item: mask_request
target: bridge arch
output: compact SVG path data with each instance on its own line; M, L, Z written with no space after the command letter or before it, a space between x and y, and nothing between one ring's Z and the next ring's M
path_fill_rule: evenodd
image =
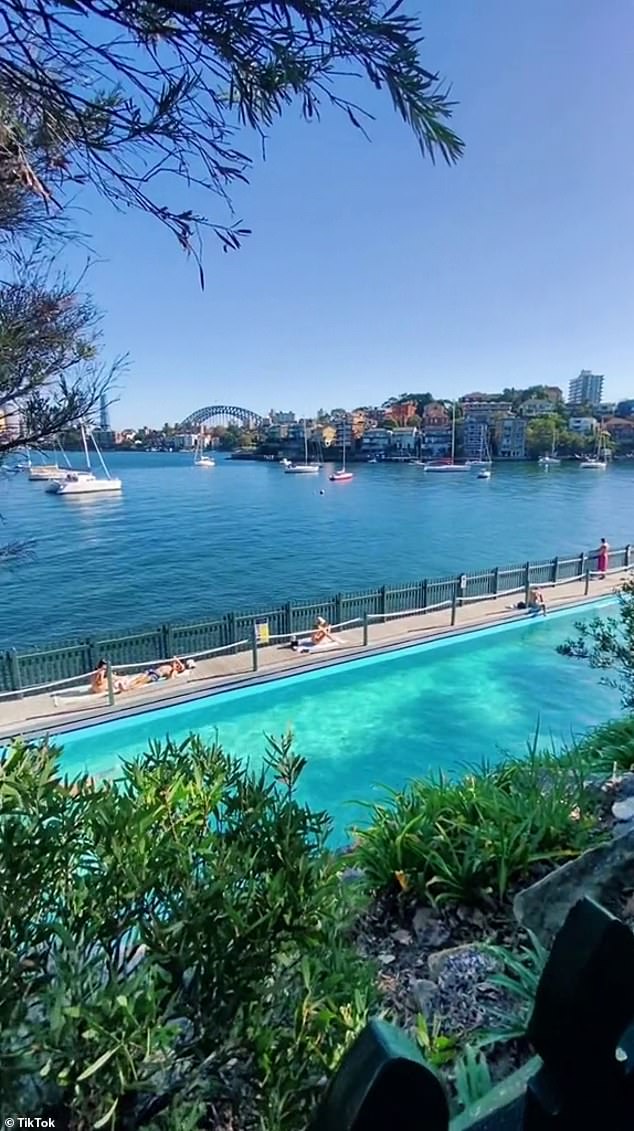
M265 418L251 410L232 405L209 405L201 408L192 413L181 422L181 427L196 427L220 420L225 423L234 420L247 427L254 428L260 427L266 423Z

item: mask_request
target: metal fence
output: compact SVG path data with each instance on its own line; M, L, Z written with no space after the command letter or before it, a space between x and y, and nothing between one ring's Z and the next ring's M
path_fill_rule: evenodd
M596 555L581 554L568 558L553 558L441 578L430 578L397 586L343 593L309 602L288 602L279 607L227 613L212 620L173 624L167 623L151 628L114 634L88 636L29 649L10 649L0 654L0 694L21 693L23 689L79 679L94 670L100 658L105 657L114 668L155 663L161 658L194 655L223 650L230 652L248 651L252 646L253 625L257 622L266 622L271 641L311 630L316 617L323 616L332 626L367 619L384 620L456 605L464 606L479 600L528 590L533 585L550 585L588 578L596 567ZM610 571L630 566L631 549L628 545L610 552Z

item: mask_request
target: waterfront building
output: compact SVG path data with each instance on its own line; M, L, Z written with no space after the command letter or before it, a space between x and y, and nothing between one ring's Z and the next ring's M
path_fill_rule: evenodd
M351 414L352 433L355 439L360 439L369 425L366 411L362 409L356 409Z
M335 440L336 447L340 448L344 445L349 448L351 446L353 438L353 430L352 421L346 417L340 417L334 422L336 431Z
M596 408L601 404L604 379L603 375L594 374L589 370L582 370L578 377L572 379L569 384L568 405L588 405Z
M634 416L634 400L630 399L627 399L620 402L616 405L615 414L617 417L624 418L628 418Z
M486 458L487 447L490 446L490 426L488 422L470 415L464 418L462 433L462 451L466 460L478 460Z
M390 448L392 432L389 428L375 427L366 429L362 439L361 448L362 453L370 457L385 456Z
M421 433L421 441L422 451L427 458L438 459L451 455L452 439L452 431L451 424L448 420L446 423L437 424L425 423Z
M542 395L553 403L560 404L563 402L563 392L561 388L557 386L542 386Z
M622 449L627 449L631 451L634 447L634 417L623 418L614 416L603 420L602 425L604 431L608 433L612 441Z
M568 427L571 432L582 435L590 435L594 433L598 426L597 420L593 417L570 417L568 423Z
M391 434L390 454L398 456L412 456L416 453L419 441L419 429L413 426L403 426L392 429Z
M510 460L522 460L526 458L526 432L527 424L525 418L510 414L495 421L494 435L496 454L499 459Z

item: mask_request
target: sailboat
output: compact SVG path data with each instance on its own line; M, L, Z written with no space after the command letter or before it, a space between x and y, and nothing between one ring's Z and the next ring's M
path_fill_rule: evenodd
M57 462L53 463L46 463L44 460L44 453L39 452L42 461L38 464L32 464L29 455L29 461L25 468L28 472L28 477L29 481L45 481L57 478L60 474L61 470Z
M353 473L347 470L346 469L346 452L345 429L345 423L343 429L342 458L342 467L329 476L329 480L332 482L340 482L350 480L354 477Z
M304 423L304 443L305 463L294 463L284 467L285 474L312 474L320 472L320 464L309 463L308 458L308 440L305 420Z
M490 467L492 462L490 448L487 433L487 424L482 424L480 428L480 444L479 459L470 461L469 467L474 468L481 468L485 469Z
M553 433L552 438L551 453L542 455L538 461L539 466L546 467L553 465L558 465L561 463L561 459L556 456L556 428L553 423Z
M111 477L95 438L91 433L91 439L102 468L105 474L105 478L98 478L92 470L90 459L86 429L82 423L81 433L86 462L86 470L76 470L72 469L61 473L61 477L50 483L45 491L58 495L68 496L82 494L92 494L122 491L122 482L118 477Z
M455 402L453 402L452 409L452 431L451 454L451 459L449 463L427 464L423 470L427 473L450 473L467 472L471 470L471 465L469 462L461 464L455 464L455 435L456 429L455 406Z
M597 448L595 456L585 458L579 465L581 469L592 470L606 470L608 465L607 461L608 451L605 445L604 433L601 429L598 435L597 444Z
M196 441L194 456L194 465L200 467L211 467L215 466L215 462L213 458L205 454L203 429L201 427L199 435Z

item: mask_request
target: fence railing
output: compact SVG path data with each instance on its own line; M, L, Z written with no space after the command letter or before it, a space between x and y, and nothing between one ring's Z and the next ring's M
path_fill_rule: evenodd
M309 1131L488 1131L625 1131L634 1128L634 936L627 926L587 898L574 905L556 938L539 983L527 1035L536 1057L451 1121L448 1100L436 1073L427 1067L417 1047L400 1031L380 1021L371 1022L347 1051L326 1093Z
M448 609L454 625L460 609L476 602L513 594L526 594L532 586L557 586L585 580L585 593L589 591L591 579L596 575L597 555L580 554L573 557L542 560L440 578L430 578L398 586L338 594L309 602L289 602L274 608L229 613L211 620L176 624L167 623L141 631L83 637L33 649L10 649L0 654L0 697L9 698L88 679L102 657L116 670L153 665L176 656L203 656L252 652L254 670L258 670L257 648L309 633L319 615L338 630L345 626L363 626L363 643L368 644L368 625ZM619 572L631 565L631 546L610 550L608 572Z

